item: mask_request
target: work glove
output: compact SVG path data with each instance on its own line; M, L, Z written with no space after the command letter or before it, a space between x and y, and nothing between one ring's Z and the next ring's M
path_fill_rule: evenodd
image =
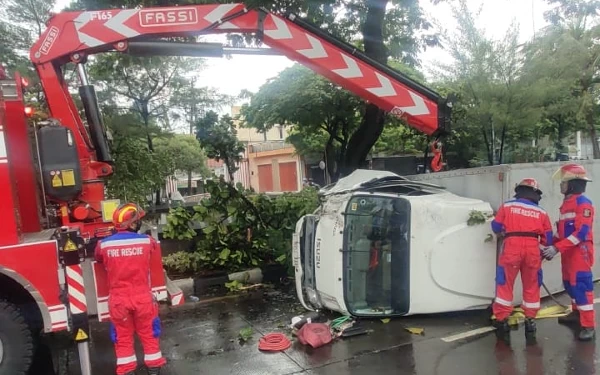
M550 260L555 256L558 254L558 250L553 246L547 246L549 247L545 247L542 251L542 254L545 259Z

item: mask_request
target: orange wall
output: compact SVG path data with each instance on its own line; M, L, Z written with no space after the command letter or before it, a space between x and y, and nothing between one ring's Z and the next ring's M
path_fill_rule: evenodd
M301 185L301 179L303 176L301 169L301 160L294 152L293 147L284 149L254 153L249 153L250 184L253 189L260 192L265 191L260 189L267 189L271 185L271 191L277 192L284 191L288 191L294 187L293 191L297 191ZM271 181L260 181L260 177L270 169L271 175ZM295 183L290 176L293 176L292 167L286 163L294 163L296 169L295 178ZM282 179L280 165L284 163L283 170L283 184ZM259 166L261 170L259 175ZM271 166L268 169L267 165Z

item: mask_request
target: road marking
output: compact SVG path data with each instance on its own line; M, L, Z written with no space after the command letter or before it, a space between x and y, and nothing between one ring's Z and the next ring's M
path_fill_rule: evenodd
M459 340L477 335L489 332L494 330L496 329L492 326L487 326L489 327L484 327L465 332L457 334L440 339L445 342L451 342Z

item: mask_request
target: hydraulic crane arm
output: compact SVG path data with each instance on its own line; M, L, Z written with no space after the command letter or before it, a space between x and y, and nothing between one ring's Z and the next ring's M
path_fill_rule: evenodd
M440 95L392 69L369 58L354 47L338 40L329 34L292 14L282 17L263 10L249 10L242 4L215 4L183 7L128 9L60 13L49 21L47 30L31 50L31 58L34 64L43 65L49 62L78 62L85 55L116 49L126 52L127 42L150 37L184 36L227 32L260 33L265 44L281 52L291 59L297 61L386 111L405 119L409 125L428 135L437 135L448 130L450 108Z
M221 33L255 33L269 47L302 64L391 114L403 118L408 125L430 136L440 136L449 130L451 104L438 94L385 65L371 59L354 47L336 39L329 34L292 14L279 16L262 9L248 9L242 4L191 5L190 6L108 10L58 13L48 21L46 30L30 50L30 57L35 66L41 81L52 117L71 131L79 160L81 189L72 191L69 199L54 196L53 201L60 204L63 224L77 222L95 230L103 221L98 213L104 196L104 178L112 173L112 161L106 139L106 135L93 85L88 82L85 63L89 55L111 51L135 53L139 51L173 53L176 45L161 48L159 38ZM63 76L63 65L74 62L81 82L80 91L87 120L86 129ZM48 171L48 179L54 176L53 171Z

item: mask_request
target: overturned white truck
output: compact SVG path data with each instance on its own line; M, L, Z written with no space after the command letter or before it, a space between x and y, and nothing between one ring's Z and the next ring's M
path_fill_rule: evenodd
M561 163L512 164L402 177L387 171L359 170L320 191L321 205L313 214L302 217L297 223L293 241L293 253L297 294L302 305L309 310L324 308L356 316L395 316L446 312L488 308L494 297L494 284L497 253L497 244L490 227L493 214L500 204L514 195L515 184L525 177L537 178L544 193L540 205L548 211L553 221L557 220L562 197L557 181L552 180L552 175ZM543 263L544 282L552 294L563 291L559 256L552 261ZM582 161L592 179L600 177L600 161ZM594 202L600 202L600 191L591 182L585 194ZM515 287L515 304L521 303L522 291L518 277ZM600 238L600 223L597 219L593 228L596 238ZM596 279L600 276L600 269L597 262L593 271Z

